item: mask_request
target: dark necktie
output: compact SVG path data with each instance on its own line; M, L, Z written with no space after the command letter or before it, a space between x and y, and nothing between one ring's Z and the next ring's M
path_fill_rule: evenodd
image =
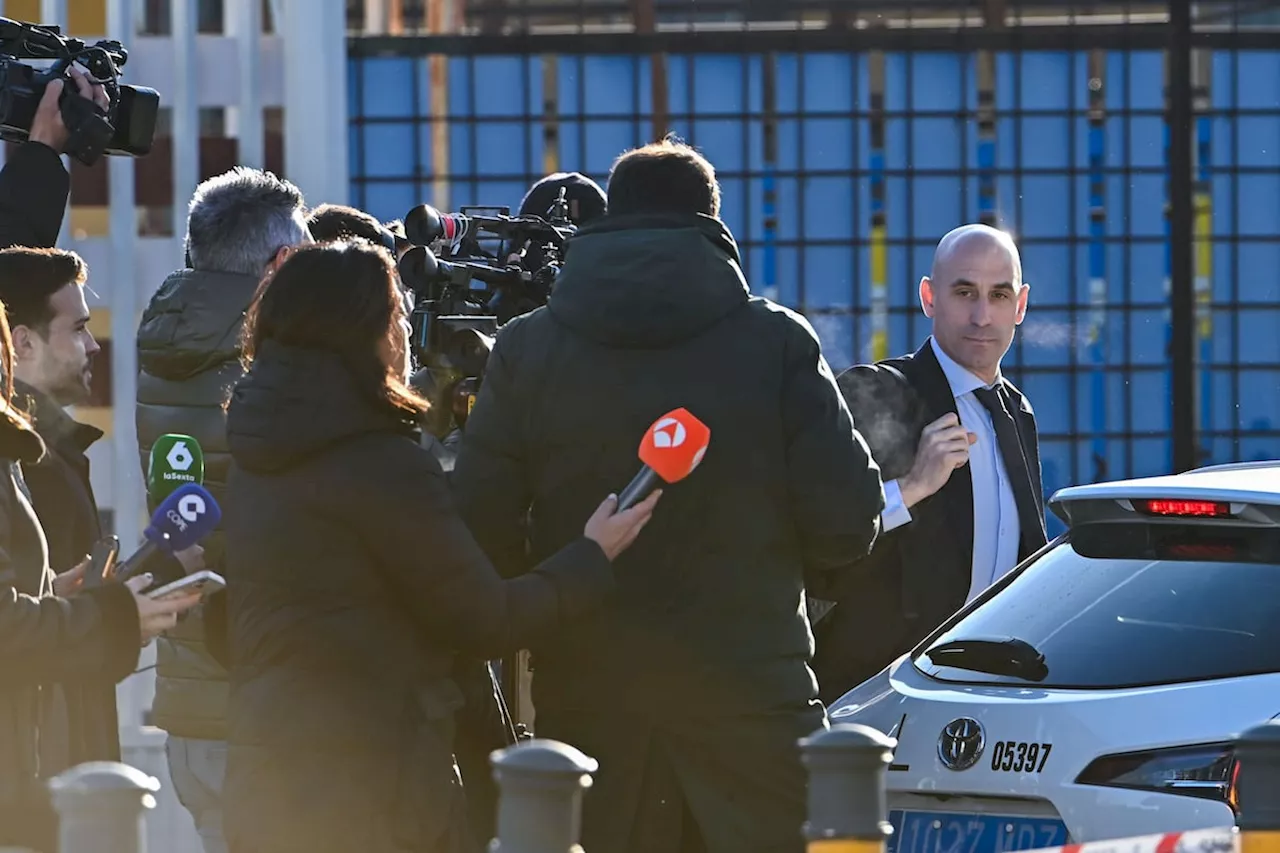
M1007 394L1001 385L994 389L980 388L974 391L975 396L990 413L995 431L1001 456L1009 479L1019 517L1021 546L1019 557L1023 559L1045 543L1044 522L1033 495L1033 483L1019 437L1017 425L1009 410Z

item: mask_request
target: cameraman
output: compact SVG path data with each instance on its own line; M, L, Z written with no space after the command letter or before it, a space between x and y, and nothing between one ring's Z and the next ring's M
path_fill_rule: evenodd
M65 213L70 190L70 177L60 157L69 141L69 132L63 121L59 104L65 85L61 79L48 83L36 111L26 142L19 146L0 172L0 248L15 246L49 248L56 244ZM91 100L104 111L109 107L109 99L103 86L93 82L89 75L77 65L71 65L68 72L77 87L73 96Z
M621 155L608 184L608 213L573 236L550 304L509 322L497 336L452 480L462 516L500 569L515 576L564 545L600 490L621 487L637 473L636 446L657 416L683 406L708 425L715 437L697 472L664 492L665 509L618 564L618 592L602 614L572 622L532 648L536 735L568 742L600 761L600 770L584 812L583 847L613 853L670 853L697 839L712 853L801 853L806 780L795 742L827 723L809 663L814 647L804 601L807 581L820 582L866 555L876 535L883 497L878 470L857 433L812 329L798 314L749 294L736 244L719 216L720 189L710 162L686 145L668 140ZM528 548L521 523L530 513Z

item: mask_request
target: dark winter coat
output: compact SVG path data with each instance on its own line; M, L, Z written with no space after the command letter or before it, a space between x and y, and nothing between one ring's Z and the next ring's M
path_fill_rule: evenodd
M232 664L228 771L224 789L224 822L231 849L267 853L338 851L448 853L477 849L467 833L465 806L453 757L456 713L464 696L452 676L456 651L483 659L509 653L560 621L585 615L614 587L613 569L597 544L580 535L535 571L515 581L502 581L457 515L441 467L411 429L368 397L333 353L284 347L269 340L236 390L227 413L228 442L234 459L225 514L228 636Z
M735 242L722 223L709 217L607 216L574 237L548 306L507 323L498 336L452 477L460 509L478 540L506 572L516 576L525 568L525 517L533 509L528 535L534 561L563 548L604 493L621 490L639 470L635 449L653 420L681 406L711 427L710 448L692 476L668 488L643 536L618 561L619 591L606 609L568 624L532 649L535 707L608 713L613 708L654 715L749 714L786 707L803 709L818 693L808 662L814 646L805 607L806 583L819 589L868 552L876 534L883 496L877 468L855 428L811 326L795 312L749 294Z
M84 591L67 600L52 597L53 573L48 564L48 548L21 474L21 464L34 465L44 454L44 444L35 432L0 418L0 846L13 844L53 853L52 820L43 781L66 767L41 765L40 741L53 746L69 744L72 733L49 712L51 703L60 703L64 687L74 690L85 684L115 684L133 672L141 649L138 610L128 589L118 583Z
M224 486L230 464L222 405L241 374L240 337L244 316L258 284L256 277L182 269L170 276L153 297L143 316L138 335L139 378L137 392L136 425L144 473L152 444L166 432L193 436L203 451L205 470L204 484L225 511ZM216 740L226 739L227 672L206 647L203 614L192 613L185 616L174 630L157 641L157 680L152 722L175 736ZM222 571L222 534L217 530L202 542L207 568Z

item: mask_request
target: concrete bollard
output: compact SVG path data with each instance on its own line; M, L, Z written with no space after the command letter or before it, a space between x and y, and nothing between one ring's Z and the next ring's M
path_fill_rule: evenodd
M599 768L597 762L571 746L549 739L532 739L490 754L499 790L497 837L488 847L492 853L581 853L579 842L583 793L592 783L591 775Z
M1239 811L1236 823L1240 833L1240 853L1280 853L1280 720L1274 719L1241 734L1237 740L1236 755L1239 762L1239 773L1237 789Z
M70 769L49 781L54 806L59 816L59 853L146 853L145 811L156 806L155 793L161 788L158 780L133 767L115 762L89 762Z
M808 770L808 818L804 827L809 853L876 853L883 850L886 837L891 830L886 818L885 773L897 741L863 725L837 724L828 729L821 729L800 741L803 762Z

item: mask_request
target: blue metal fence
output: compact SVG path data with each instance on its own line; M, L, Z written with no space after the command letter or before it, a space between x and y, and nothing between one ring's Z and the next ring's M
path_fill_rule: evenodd
M1031 292L1030 311L1007 362L1008 373L1027 391L1040 420L1045 488L1170 470L1171 428L1163 53L1158 51L1029 51L994 55L995 142L979 142L976 56L972 53L834 53L668 56L669 125L705 152L717 167L724 193L723 217L743 247L749 278L813 319L835 369L876 356L872 333L873 247L886 252L887 352L913 350L929 332L915 295L937 239L952 226L980 218L985 183L993 182L997 221L1017 235ZM644 56L456 56L447 60L447 168L448 199L432 194L441 152L433 151L428 59L353 55L350 64L352 202L384 218L400 217L416 203L517 205L526 188L551 165L585 172L604 183L613 157L650 136L650 60ZM1280 50L1231 50L1206 55L1197 142L1200 223L1211 237L1196 260L1209 310L1201 316L1200 426L1205 462L1280 456L1280 298L1275 281L1280 265ZM873 237L872 184L883 182L884 234ZM870 63L883 61L883 98L873 98ZM555 151L545 151L547 100L556 118ZM768 227L765 193L776 190L776 231ZM765 130L776 133L776 162L766 162ZM555 84L546 90L545 63L555 63ZM882 121L883 147L872 144L874 123Z

